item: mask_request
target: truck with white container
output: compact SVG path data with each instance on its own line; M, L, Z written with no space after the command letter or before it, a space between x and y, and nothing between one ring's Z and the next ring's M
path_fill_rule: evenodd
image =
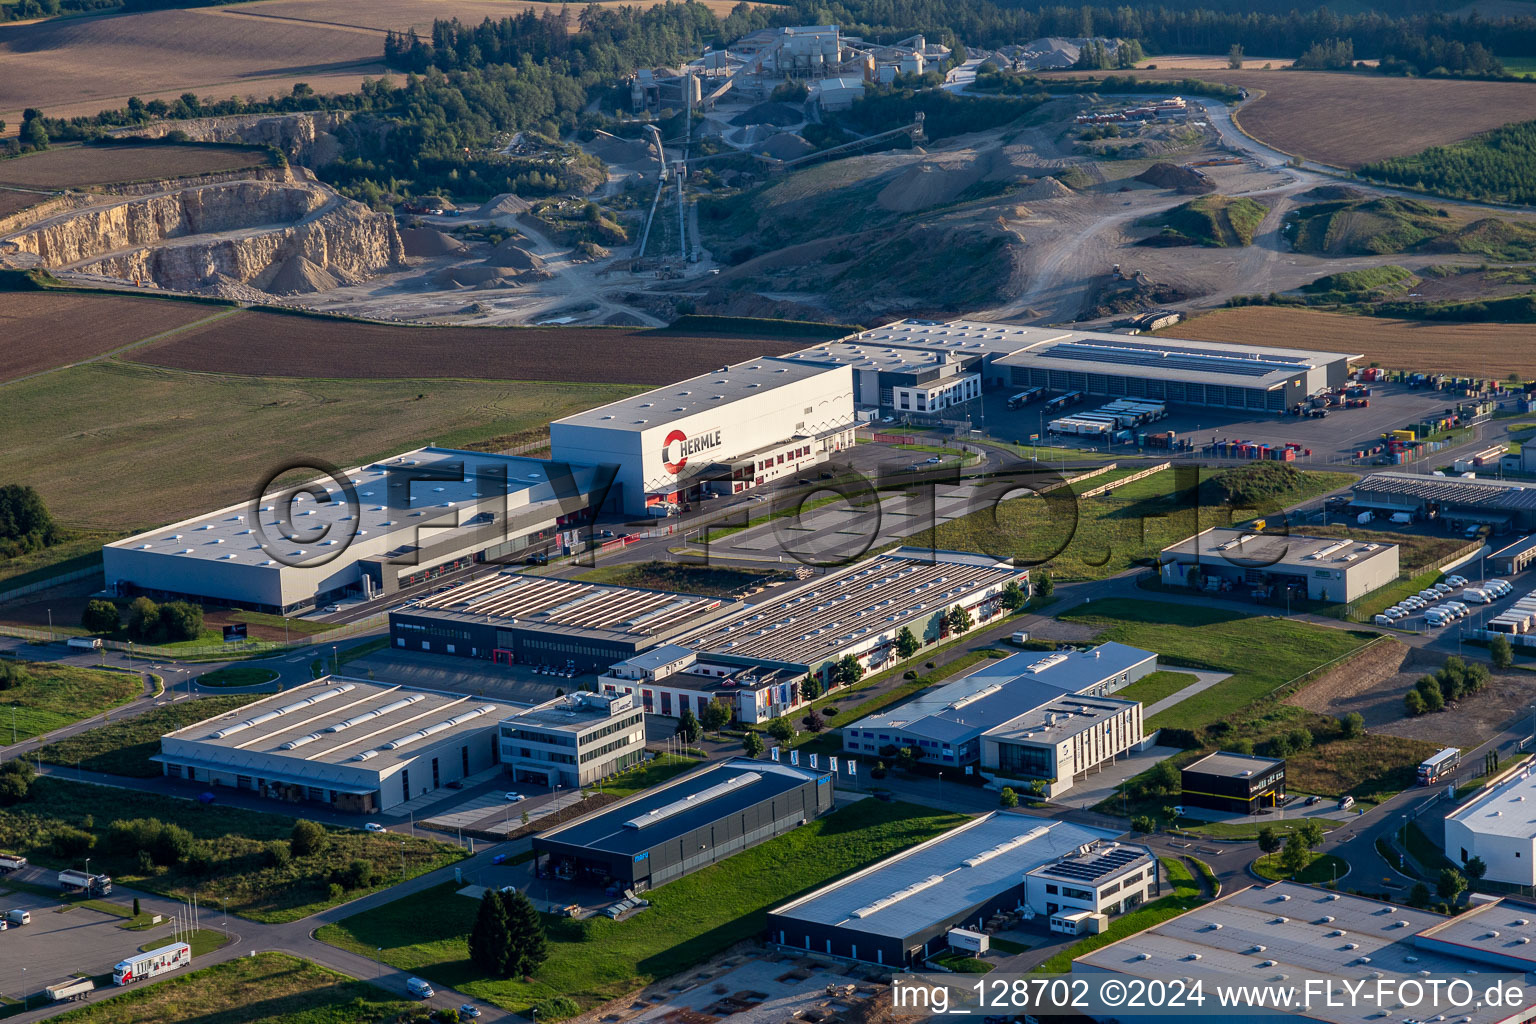
M92 897L109 895L112 890L112 881L110 877L73 869L68 869L58 872L58 884L66 890L81 891Z
M54 1002L79 1000L87 997L89 993L95 990L95 982L89 978L74 978L66 981L45 987L45 993L49 1000Z
M145 980L189 965L192 957L189 943L177 942L138 954L117 964L113 970L113 983L124 986L140 980Z
M24 856L0 853L0 874L6 874L26 867L28 862Z
M66 643L69 648L89 650L100 650L103 646L101 639L94 637L72 637Z

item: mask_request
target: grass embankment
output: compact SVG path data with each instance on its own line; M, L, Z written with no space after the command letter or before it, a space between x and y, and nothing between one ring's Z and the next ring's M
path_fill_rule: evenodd
M1536 227L1516 221L1487 218L1472 220L1431 202L1396 197L1327 200L1298 208L1287 217L1287 228L1294 250L1323 255L1381 255L1414 252L1478 254L1494 260L1521 261L1536 258Z
M59 543L40 550L0 559L0 590L12 590L75 571L99 568L102 562L101 547L122 535L114 532L80 531L71 534Z
M277 1024L376 1024L414 1010L417 1004L398 999L372 985L283 953L263 952L178 976L70 1011L58 1019L69 1024Z
M1123 688L1114 692L1115 698L1138 701L1145 706L1149 706L1196 683L1198 679L1194 674L1167 670L1160 670L1151 673Z
M1102 933L1091 935L1062 950L1035 968L1036 973L1069 973L1074 959L1186 912L1206 902L1200 895L1200 887L1187 867L1179 861L1168 858L1159 858L1165 882L1172 885L1173 893L1142 905L1132 911L1111 920L1109 927Z
M583 1011L654 980L681 971L741 941L761 934L768 910L794 896L962 824L964 817L910 804L862 800L775 839L646 894L653 907L618 924L603 917L577 921L546 916L550 957L532 981L488 978L468 960L467 938L478 908L478 901L456 895L451 884L420 892L319 929L320 939L364 956L381 957L388 963L518 1013L563 995Z
M199 686L216 687L241 687L268 683L278 678L279 672L262 666L229 666L197 676L196 682Z
M1344 878L1349 871L1349 866L1343 859L1332 854L1312 855L1307 865L1293 875L1286 871L1281 864L1281 853L1260 856L1253 864L1254 871L1264 878L1272 880L1289 880L1312 885L1326 885Z
M1278 617L1250 615L1196 605L1174 605L1115 598L1070 610L1061 618L1096 628L1099 640L1112 640L1158 651L1163 665L1181 665L1230 673L1230 677L1148 719L1147 730L1162 728L1189 730L1200 749L1226 748L1247 741L1261 751L1282 735L1306 728L1312 737L1311 747L1287 755L1287 784L1292 791L1338 796L1348 793L1362 799L1399 791L1414 783L1416 765L1434 749L1432 744L1369 734L1345 739L1335 719L1284 702L1286 684L1349 656L1378 634L1368 631L1337 629ZM1172 796L1140 810L1160 816L1162 805L1178 803ZM1103 805L1108 812L1120 811L1118 799Z
M1269 211L1265 205L1250 198L1207 194L1149 219L1150 225L1163 227L1161 233L1147 240L1150 245L1197 245L1211 247L1241 247L1251 245L1256 231Z
M1381 298L1405 292L1421 280L1413 272L1399 265L1388 264L1380 266L1340 272L1323 276L1302 287L1301 291L1308 296L1308 302L1354 302Z
M35 756L46 762L127 777L146 778L162 775L160 766L148 759L160 751L160 738L167 733L235 709L264 696L260 694L214 696L172 703L53 742L41 748Z
M576 578L589 582L657 590L724 597L740 596L744 590L770 582L789 579L789 574L774 570L765 571L678 562L650 561L612 566L597 567L581 574Z
M268 860L268 844L288 844L294 818L145 793L39 777L28 801L0 810L0 847L46 866L73 867L88 853L95 869L110 875L121 885L179 897L195 890L205 905L227 900L228 911L263 922L293 921L327 907L401 881L402 866L406 879L455 862L465 855L457 846L396 834L375 835L351 829L329 829L323 849L278 867ZM194 857L168 867L140 861L139 850L116 847L110 825L117 820L152 819L186 828L194 838L194 853L206 856L206 873ZM347 871L354 860L368 864L368 883L343 891L331 891L333 874Z
M1047 566L1056 579L1096 579L1114 575L1136 564L1149 562L1165 547L1203 530L1272 514L1353 481L1348 474L1300 471L1277 462L1212 472L1195 466L1174 468L1116 487L1110 495L1075 501L1069 492L1045 497L1034 495L1002 501L915 536L911 542L951 550L978 551ZM1108 474L1073 485L1073 491L1087 490L1116 479Z
M22 674L19 684L0 692L0 733L19 740L38 736L130 703L144 693L144 683L136 673L88 669L52 662L23 662L15 663ZM3 713L8 705L10 714Z

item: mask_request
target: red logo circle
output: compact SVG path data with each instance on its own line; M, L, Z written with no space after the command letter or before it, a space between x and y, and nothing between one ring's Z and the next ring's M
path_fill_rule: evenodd
M663 458L665 461L667 449L675 443L686 442L687 436L683 431L674 429L665 439L663 447ZM664 468L670 473L674 475L678 474L688 464L686 455L676 462L663 462Z

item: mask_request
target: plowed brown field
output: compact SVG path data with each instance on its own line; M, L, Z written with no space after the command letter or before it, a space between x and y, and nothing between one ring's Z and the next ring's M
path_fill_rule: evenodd
M178 369L244 375L339 379L416 379L527 380L660 385L712 370L724 364L803 348L803 341L711 336L670 336L664 331L611 328L489 328L417 327L349 322L258 312L245 312L183 333L132 354L133 361Z
M1443 79L1407 79L1368 73L1340 73L1280 70L1137 69L1139 79L1162 79L1192 77L1265 92L1243 105L1236 116L1242 127L1256 138L1283 151L1348 169L1386 157L1416 153L1428 147L1457 141L1508 123L1536 119L1536 89L1526 82L1486 82Z
M1536 328L1531 325L1408 321L1280 307L1254 306L1215 310L1158 333L1173 337L1364 354L1364 361L1390 368L1424 372L1443 372L1499 378L1514 372L1529 380L1536 375Z
M0 185L60 189L190 177L245 168L269 166L271 159L265 151L234 146L157 144L149 145L114 144L105 146L75 146L61 147L0 162ZM0 204L17 193L0 193Z
M86 295L31 292L0 292L0 382L79 362L222 312L221 307L119 295Z

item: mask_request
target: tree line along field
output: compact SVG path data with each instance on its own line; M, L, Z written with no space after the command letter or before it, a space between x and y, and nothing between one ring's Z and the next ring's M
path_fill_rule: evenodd
M452 864L466 855L460 847L414 836L368 833L352 828L326 829L318 850L300 855L289 846L295 818L127 789L117 789L44 776L34 779L28 799L0 810L0 847L44 866L69 867L85 856L122 885L172 896L188 895L195 889L204 902L227 901L228 911L260 922L296 921L321 909L403 881L414 876ZM125 845L113 823L151 820L188 831L191 846L170 864L156 850L147 852L137 843ZM290 857L274 856L273 846L288 848Z
M66 1024L260 1024L370 1024L397 1019L415 1006L372 985L283 953L263 952L164 979L155 985L143 987L72 1010L58 1018Z
M1134 75L1145 80L1195 78L1249 89L1252 97L1240 106L1234 119L1252 136L1278 150L1347 169L1457 141L1509 123L1536 119L1536 93L1527 83L1392 77L1372 72L1329 72L1255 68L1252 61L1242 71L1223 68L1191 72L1186 68L1136 68Z
M54 190L175 179L274 165L272 154L258 147L216 144L116 143L101 145L72 145L0 160L0 185Z
M318 929L317 937L343 949L373 957L519 1014L540 1005L539 1020L556 1020L576 1010L556 1010L548 1003L562 996L582 1012L660 978L677 973L763 931L766 911L793 897L964 823L966 816L911 804L863 800L848 805L792 831L646 894L653 906L622 923L599 916L582 920L546 918L549 958L532 980L486 978L468 958L467 937L477 913L478 901L456 895L453 883L418 892Z
M1397 369L1502 378L1514 372L1526 380L1536 376L1536 351L1529 343L1531 328L1528 324L1471 323L1402 320L1273 306L1222 308L1186 321L1157 333L1195 340L1218 341L1363 354L1363 363Z

